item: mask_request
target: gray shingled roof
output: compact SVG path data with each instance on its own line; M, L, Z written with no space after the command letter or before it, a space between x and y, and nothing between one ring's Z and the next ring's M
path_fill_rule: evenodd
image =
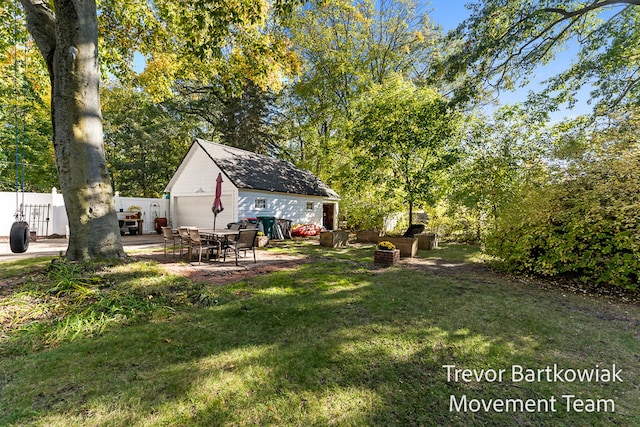
M198 144L218 166L237 188L317 196L339 199L337 194L311 172L299 169L290 162L215 143L201 139L196 139L194 143Z

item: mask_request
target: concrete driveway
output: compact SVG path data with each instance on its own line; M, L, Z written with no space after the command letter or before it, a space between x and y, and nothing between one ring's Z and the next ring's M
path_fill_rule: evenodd
M68 240L63 238L52 239L40 238L36 241L30 242L27 252L19 254L12 253L10 247L8 238L4 238L0 240L0 262L7 261L11 261L28 258L47 256L56 256L65 253L68 245ZM163 248L163 239L161 235L155 234L144 234L146 235L127 236L122 236L122 239L125 251L129 254L134 251L147 250L155 250Z

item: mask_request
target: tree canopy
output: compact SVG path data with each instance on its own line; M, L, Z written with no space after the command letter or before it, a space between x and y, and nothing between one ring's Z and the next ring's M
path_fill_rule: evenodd
M544 181L548 167L543 160L553 148L548 129L539 115L529 115L523 105L509 105L496 110L491 117L481 113L468 117L463 135L461 149L465 154L456 166L452 179L453 183L450 200L467 207L479 217L494 219L498 217L502 207L512 200L519 187L528 183Z
M519 0L491 0L471 4L471 16L449 35L449 42L457 46L455 53L447 58L436 75L454 80L464 73L465 83L459 86L457 93L462 99L473 99L483 92L493 97L500 90L527 84L533 71L542 64L551 62L568 49L578 49L574 59L567 68L548 80L546 93L552 101L547 108L556 108L560 103L570 106L576 101L576 95L581 88L592 87L589 98L595 105L595 113L605 114L625 103L638 103L640 95L640 27L637 23L640 17L640 0L596 0L588 2L573 0L559 0L551 2L534 2Z
M103 89L102 93L103 105L105 150L114 190L119 192L121 196L140 197L161 197L165 187L188 148L193 124L193 120L179 119L161 104L153 103L150 96L143 92L120 86L110 86Z

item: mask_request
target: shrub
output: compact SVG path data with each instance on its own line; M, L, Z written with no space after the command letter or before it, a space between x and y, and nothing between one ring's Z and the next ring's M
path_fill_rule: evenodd
M578 174L562 181L540 188L527 190L504 210L487 239L487 251L503 260L506 268L511 271L530 272L543 275L567 275L598 284L608 283L634 290L638 290L640 263L640 175L636 166L640 163L640 152L636 150L621 154L616 158L607 158L585 164Z

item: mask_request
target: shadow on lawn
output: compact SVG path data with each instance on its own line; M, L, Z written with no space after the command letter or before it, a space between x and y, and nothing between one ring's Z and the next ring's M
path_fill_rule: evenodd
M471 391L459 383L448 383L442 365L451 364L467 367L505 367L524 361L571 363L576 347L560 341L563 326L556 322L567 308L557 305L541 316L536 298L481 280L460 280L447 275L421 274L403 269L371 270L368 261L349 263L333 260L330 265L306 264L293 271L281 271L234 285L209 289L212 306L181 310L168 319L112 330L99 337L62 344L59 348L24 357L22 369L1 380L5 401L13 384L42 384L42 392L27 396L31 407L13 407L14 395L4 408L7 420L47 422L70 417L78 423L140 424L199 425L243 424L442 425L483 423L483 414L459 414L448 411L449 395ZM474 384L472 392L532 399L549 390L541 386L497 390L495 384ZM522 424L541 425L551 420L550 414L526 414L519 417ZM487 419L496 424L514 422L509 414L493 414ZM566 320L571 327L579 328L580 318Z

